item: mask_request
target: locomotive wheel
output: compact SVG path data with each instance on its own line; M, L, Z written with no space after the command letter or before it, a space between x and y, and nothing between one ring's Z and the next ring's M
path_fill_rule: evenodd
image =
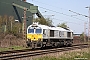
M32 45L31 49L35 49L35 44L32 44Z
M58 43L57 41L57 47L60 47L61 46L59 41Z
M43 47L46 47L46 44L43 44Z
M69 46L72 46L72 43L74 42L70 41Z
M30 42L26 41L27 46L26 47L26 48L30 47Z
M67 45L71 47L73 45L71 44Z
M67 45L71 47L72 45L72 44L71 42L70 44Z
M41 48L42 49L44 49L44 45L42 43Z
M57 47L58 46L56 41L55 43L55 47Z
M55 42L52 42L52 47L55 47Z

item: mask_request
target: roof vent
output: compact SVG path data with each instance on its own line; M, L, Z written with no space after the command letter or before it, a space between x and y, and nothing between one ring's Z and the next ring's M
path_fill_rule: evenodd
M33 22L33 24L38 25L40 23L36 22Z

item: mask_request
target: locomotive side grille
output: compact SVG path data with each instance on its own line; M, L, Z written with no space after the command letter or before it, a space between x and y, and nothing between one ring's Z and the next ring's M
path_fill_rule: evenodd
M58 31L54 31L54 37L58 37L59 33Z

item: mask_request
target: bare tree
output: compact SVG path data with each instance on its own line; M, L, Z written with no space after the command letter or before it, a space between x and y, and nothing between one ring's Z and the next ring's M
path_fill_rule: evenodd
M57 27L68 28L70 28L65 24L67 23L60 23L62 24L58 24Z
M33 20L35 21L33 22L38 22L43 25L52 26L53 24L52 25L52 20L51 20L48 18L45 19L41 18L37 18Z

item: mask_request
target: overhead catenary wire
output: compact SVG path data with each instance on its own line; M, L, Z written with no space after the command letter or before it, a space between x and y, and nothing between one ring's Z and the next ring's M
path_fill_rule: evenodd
M82 24L74 22L69 21L69 18L67 21L63 19L60 19L54 18L50 20L56 19L54 20L57 21L55 20L59 21L63 21L69 23L80 25L82 25ZM48 16L55 16L53 15L45 15ZM48 18L47 16L46 18Z
M52 10L39 6L39 7L47 10L50 11L57 13L70 17L83 21L86 21L81 19L80 19L76 17L74 17L70 15L63 13L62 13ZM58 8L60 7L53 6L49 4L38 1L34 0L35 1L40 3L43 4L50 6L57 8ZM69 11L69 9L61 8L59 9L61 9Z
M69 11L78 15L85 16L83 17L88 17L88 18L90 17L85 15L72 11L73 10L69 10Z
M60 8L56 6L45 3L39 1L33 0L33 1L46 5L50 6L61 9L62 10L68 10L64 8Z
M83 21L86 21L75 17L73 17L73 16L62 13L52 10L39 6L40 8L45 9L49 11L50 11L60 14L70 17Z
M58 7L53 5L53 6L49 4L38 1L34 0L35 1L40 3L43 4L51 6L55 8L57 8L70 11L71 12L75 13L79 15L81 15L85 17L89 17L86 15L84 15L73 11L69 9L61 8Z
M69 23L80 25L82 26L83 25L75 22L67 21L66 21L62 19L52 18L58 21L63 21Z

